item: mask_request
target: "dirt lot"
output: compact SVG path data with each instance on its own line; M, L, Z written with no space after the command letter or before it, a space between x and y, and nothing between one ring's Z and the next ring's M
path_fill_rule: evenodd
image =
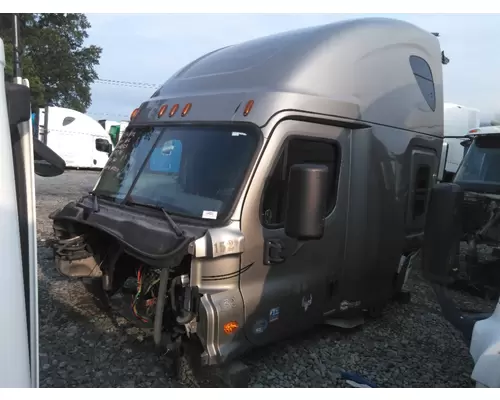
M346 385L339 377L339 370L354 371L382 387L469 387L473 384L470 379L473 363L459 335L441 316L432 292L416 271L411 277L409 287L413 293L412 302L406 305L393 304L388 307L381 318L369 322L360 329L348 333L324 326L302 336L252 352L245 360L251 367L251 386L258 387L331 387ZM54 269L51 250L42 244L52 234L48 213L91 190L97 178L97 173L85 171L68 171L61 176L54 178L37 178L37 216L40 245L39 254L40 332L41 387L166 387L182 385L169 377L165 359L151 351L149 345L151 338L119 317L107 315L97 308L92 298L79 281L70 281L60 276ZM492 309L492 303L460 294L454 294L455 299L468 308L486 311Z

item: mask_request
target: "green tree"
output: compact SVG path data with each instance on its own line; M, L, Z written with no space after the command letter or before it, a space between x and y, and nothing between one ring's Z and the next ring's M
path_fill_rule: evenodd
M91 105L91 92L90 85L98 76L94 67L99 64L102 48L92 45L84 47L84 42L88 37L87 31L91 26L85 14L69 13L67 14L19 14L20 24L20 35L22 75L29 80L32 93L32 106L34 110L47 105L66 107L83 112ZM6 79L11 80L13 76L13 37L12 14L0 14L0 36L4 40L6 56Z

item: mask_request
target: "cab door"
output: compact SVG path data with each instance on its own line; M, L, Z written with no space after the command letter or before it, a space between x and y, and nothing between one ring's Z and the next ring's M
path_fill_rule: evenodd
M347 130L342 128L295 121L285 121L277 126L266 147L265 153L258 166L247 194L242 212L242 230L245 237L245 251L242 255L242 268L250 266L241 276L240 285L246 312L245 330L247 338L254 344L263 344L308 328L320 321L332 294L331 289L337 273L342 264L345 230L342 220L346 217L337 212L340 157L340 147ZM299 242L286 236L284 226L288 176L291 165L302 163L325 164L329 170L328 210L324 236L319 240Z

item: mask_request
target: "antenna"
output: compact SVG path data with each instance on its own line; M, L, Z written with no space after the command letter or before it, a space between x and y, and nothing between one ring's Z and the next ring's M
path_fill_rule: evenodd
M449 58L445 56L444 51L442 51L441 54L441 60L443 65L449 64L450 60ZM432 32L430 33L436 37L440 37L440 36L439 32Z
M450 60L449 59L449 58L445 56L444 51L442 51L441 54L442 64L444 65L448 64Z

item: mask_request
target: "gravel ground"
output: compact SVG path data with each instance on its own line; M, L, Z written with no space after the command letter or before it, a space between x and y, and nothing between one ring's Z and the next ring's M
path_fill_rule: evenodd
M473 387L470 377L473 363L459 334L442 318L430 288L415 270L408 285L413 294L411 303L405 305L391 304L379 319L369 321L361 328L351 331L344 331L328 327L321 327L310 333L255 351L244 359L251 369L251 387L341 387L346 385L339 377L340 369L357 373L381 387ZM165 359L151 351L148 345L151 341L149 334L138 330L122 318L108 315L102 312L80 282L66 280L55 271L50 250L42 245L52 234L51 221L47 218L50 212L89 191L97 179L97 173L86 171L69 171L55 178L37 178L37 214L39 241L39 298L40 320L40 383L42 387L173 387L184 386L169 377ZM453 297L461 305L474 310L488 311L492 309L493 303L454 292Z

